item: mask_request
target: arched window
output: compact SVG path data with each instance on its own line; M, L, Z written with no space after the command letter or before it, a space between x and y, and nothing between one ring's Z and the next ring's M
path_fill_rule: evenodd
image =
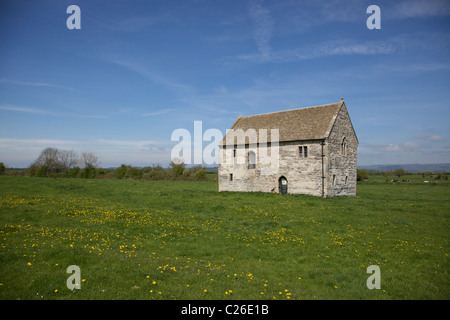
M251 151L248 154L248 169L255 169L256 165L256 157L255 152Z
M347 141L345 137L344 137L341 143L341 155L346 155L348 154L348 150Z

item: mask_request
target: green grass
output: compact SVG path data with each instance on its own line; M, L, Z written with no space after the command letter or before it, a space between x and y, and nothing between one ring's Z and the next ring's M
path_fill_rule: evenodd
M217 193L217 182L95 180L11 177L1 176L0 181L0 299L305 299L450 299L449 256L450 189L448 183L429 184L419 183L420 179L410 184L385 183L385 177L358 184L357 197L338 197L325 199L307 196L254 193ZM81 289L72 291L66 288L67 268L72 264L81 268ZM379 265L381 272L381 289L368 290L366 286L368 265Z

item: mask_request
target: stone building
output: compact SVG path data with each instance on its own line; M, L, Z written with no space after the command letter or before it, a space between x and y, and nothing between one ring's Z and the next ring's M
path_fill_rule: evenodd
M219 164L218 175L219 191L266 192L274 192L300 194L306 194L325 197L343 195L352 196L356 195L356 184L357 152L358 140L342 97L340 102L331 104L238 118L223 139L219 145Z

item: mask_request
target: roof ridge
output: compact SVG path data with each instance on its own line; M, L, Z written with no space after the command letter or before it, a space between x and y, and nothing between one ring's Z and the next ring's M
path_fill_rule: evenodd
M301 108L297 108L285 110L271 112L253 115L240 117L245 118L247 118L260 116L272 114L287 112L295 111L299 110L310 109L314 108L325 107L333 105L337 105L343 101L341 99L341 101L333 103L322 105L310 106Z

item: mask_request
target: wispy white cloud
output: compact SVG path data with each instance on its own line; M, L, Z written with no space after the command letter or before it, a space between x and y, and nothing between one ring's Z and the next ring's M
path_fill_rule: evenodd
M415 152L420 151L421 153L424 148L430 148L413 142L403 142L405 143L395 144L389 144L386 146L381 146L380 150L387 152Z
M408 1L396 2L391 10L386 10L386 17L392 19L416 18L420 18L440 16L450 16L450 2L447 0L429 0L425 1L421 0L406 0Z
M229 92L229 89L223 85L219 85L219 86L214 87L213 91L220 94L224 94Z
M313 59L323 57L341 55L365 55L386 54L393 53L398 50L403 45L394 40L380 41L360 41L350 40L330 41L288 50L272 51L263 56L259 53L247 54L240 55L231 59L245 60L251 62L289 62Z
M101 119L108 118L104 115L97 115L78 113L67 113L55 111L45 110L37 108L20 106L12 105L0 105L0 110L25 113L37 114L58 117L80 118Z
M2 78L1 80L0 78L0 83L4 83L17 85L26 86L41 87L45 87L63 89L74 91L77 91L74 88L55 84L43 82L31 82L19 81L10 79L6 79Z
M390 153L397 154L403 153L401 154L414 153L421 153L425 149L429 149L432 147L412 142L404 142L400 143L380 144L366 143L362 143L359 147L357 151L366 154L388 154Z
M138 16L127 17L123 19L119 20L115 19L102 22L102 26L108 29L118 32L135 32L143 29L148 28L158 23L165 22L173 22L174 18L166 14L162 14L158 15Z
M27 149L31 147L35 148L48 147L53 147L75 149L75 150L86 147L97 150L108 149L117 150L118 148L131 150L132 149L144 150L159 146L166 146L170 144L170 141L145 140L120 140L106 139L78 140L50 139L46 139L30 138L26 139L14 138L0 138L0 146L5 147L14 147L21 148L25 147Z
M358 148L358 164L362 164L366 165L373 164L380 164L384 163L388 164L409 163L444 163L449 161L450 153L449 146L441 146L439 147L430 140L432 136L429 136L426 141L424 138L423 143L410 142L412 141L385 144L387 143L379 143L361 142Z
M111 148L115 150L119 149L136 150L146 151L144 150L166 149L163 147L171 143L167 141L147 140L123 140L101 139L92 140L83 142L83 144L88 144L100 149Z
M81 142L73 140L51 139L32 139L6 138L0 138L0 146L4 147L7 146L18 146L16 147L25 146L27 147L32 146L57 146L76 145L80 143Z
M29 113L40 114L47 114L47 115L51 114L50 112L45 110L34 108L20 106L2 105L1 107L0 105L0 110L10 111L19 112Z
M447 141L448 139L438 135L417 135L413 138L420 140L432 142L438 142Z
M383 72L392 71L405 73L425 72L446 71L450 70L450 64L443 62L427 62L423 63L415 63L403 64L399 63L394 65L393 64L389 65L376 65L376 69L380 70Z
M274 21L271 16L270 11L266 8L262 6L262 1L258 0L252 0L249 4L249 14L254 24L254 39L262 58L264 59L269 57L271 53L272 49L269 43L272 36L274 25Z
M380 40L344 39L334 40L288 49L279 49L275 46L270 46L270 40L276 35L294 33L300 33L306 31L290 31L294 30L311 30L311 27L326 24L330 25L343 22L356 23L361 23L361 28L365 28L366 9L370 2L358 0L331 0L324 3L311 0L305 0L300 4L296 1L288 1L270 5L270 10L264 6L262 1L252 0L249 6L249 14L254 25L254 39L258 49L258 53L246 53L224 59L229 62L235 60L259 63L270 62L286 62L306 60L322 57L341 55L360 55L389 54L412 48L424 48L428 49L438 47L447 46L449 37L445 34L401 34ZM446 0L434 0L430 1L416 0L398 2L392 2L380 4L383 18L394 19L401 19L411 17L421 17L446 16L450 15L450 2ZM275 18L280 6L284 13L287 8L293 13L284 14L284 20L275 20ZM314 10L314 17L307 16ZM275 21L278 27L275 34Z
M167 109L163 109L146 113L145 113L140 116L144 117L148 117L164 115L170 112L173 112L177 110L178 109L172 108L165 108Z
M151 70L145 66L136 62L126 60L118 59L108 59L109 62L123 67L128 69L146 78L152 82L168 88L178 93L185 93L190 92L194 89L192 87L186 84L181 83L177 81L162 75L156 72Z
M364 1L358 0L329 0L325 1L314 1L316 5L320 7L317 10L319 16L314 19L317 23L326 22L324 23L335 22L356 21L361 20L361 16L365 17L364 16L365 11L369 4L365 4Z

